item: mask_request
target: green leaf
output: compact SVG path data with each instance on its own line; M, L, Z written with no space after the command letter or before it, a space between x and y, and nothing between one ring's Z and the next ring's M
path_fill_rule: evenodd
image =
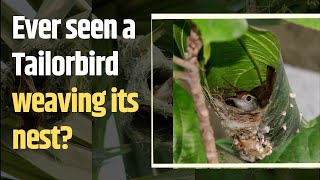
M211 48L210 43L213 42L230 41L238 38L246 32L248 27L246 20L191 20L196 24L200 31L203 42L203 64L205 65L208 61L210 57L211 53ZM173 35L177 46L180 52L181 57L184 57L184 54L187 47L187 43L186 40L190 33L191 28L191 24L187 21L183 20L179 20L174 22L173 29Z
M271 130L267 135L275 147L283 142L289 137L295 134L298 129L301 128L301 123L300 113L297 105L294 98L290 97L291 90L285 71L281 58L277 67L276 78L270 101L265 111L263 119L265 125L269 126Z
M233 145L232 140L227 138L222 138L224 139L220 139L216 140L217 150L218 151L219 163L244 163L244 161L237 156L238 152L238 150Z
M125 154L131 151L130 146L131 145L125 144L123 145L122 145L115 147L103 149L98 149L94 151L93 156L93 160L95 165L101 167L105 164L109 163L110 160L115 157L121 155Z
M6 172L22 179L40 179L38 178L27 178L31 175L35 174L39 174L43 175L47 174L47 179L61 179L71 177L77 177L88 178L92 176L91 171L92 165L87 163L92 161L92 152L88 149L81 146L75 145L71 143L68 143L69 147L68 149L63 151L59 150L50 149L46 150L37 150L37 151L28 149L24 150L12 150L13 137L12 134L12 128L7 126L1 125L1 156L4 149L5 150L14 153L14 156L7 158L10 155L1 158L2 170ZM25 168L24 171L19 172L19 169L17 169L17 164L25 164ZM61 141L61 137L59 137L59 141ZM16 159L16 161L9 159ZM15 161L13 163L9 161ZM34 173L35 170L38 173Z
M286 19L286 21L299 25L309 28L320 31L320 19L316 18L312 18L308 19Z
M288 163L292 162L293 163L319 163L320 161L320 143L319 139L320 135L320 124L318 124L312 128L308 128L304 129L299 133L292 137L288 139L282 144L277 147L272 154L268 156L260 162L267 163L284 163L284 162Z
M204 60L204 65L207 64L207 63L210 58L211 52L211 48L210 44L205 44L203 47L203 60L204 58L203 62Z
M190 33L191 27L191 25L186 21L176 21L173 25L173 35L176 43L180 52L181 57L184 57L185 49L186 51L187 45L186 40Z
M215 90L220 89L233 92L244 90L249 91L261 85L266 80L266 70L268 65L275 68L276 74L274 86L268 106L264 110L262 115L263 121L260 127L267 126L272 130L266 135L268 139L270 139L274 147L280 144L293 134L295 134L298 128L300 128L300 115L294 98L290 97L291 90L283 65L280 52L279 43L275 36L271 32L250 27L248 32L239 39L234 41L221 43L212 43L212 52L210 60L207 66L208 70L206 78L208 85L202 84L213 93ZM210 93L206 96L211 97ZM213 103L211 107L215 107Z
M10 174L17 178L22 179L56 179L47 173L41 170L41 168L40 168L35 165L34 165L24 158L22 157L18 154L13 151L9 150L4 146L6 145L1 144L1 170Z
M267 65L269 65L275 68L277 67L279 56L279 43L275 36L271 32L250 27L247 33L238 40L221 43L213 43L211 47L211 55L207 69L207 80L210 89L226 86L230 86L230 84L240 90L245 90L249 91L258 86L265 80Z
M219 163L245 163L245 161L241 159L237 156L236 155L231 153L224 149L219 146L218 145L217 150L218 155Z
M173 91L174 95L173 96L174 100L173 115L173 128L174 132L173 141L174 163L207 163L206 156L199 128L198 127L198 118L194 108L193 99L186 90L181 87L178 83L174 82L173 85Z
M233 147L233 143L232 143L231 139L229 139L223 138L225 139L220 139L216 140L216 145L221 148L232 154L238 153L237 152L237 150Z
M316 124L320 124L320 116L319 114L316 118L309 121L308 122L304 127L306 128L310 128L316 125Z
M195 19L191 21L196 24L198 28L201 33L201 36L204 44L209 44L212 42L222 42L234 40L240 37L247 31L248 27L247 21L245 20L235 20L217 19L213 20L201 19Z

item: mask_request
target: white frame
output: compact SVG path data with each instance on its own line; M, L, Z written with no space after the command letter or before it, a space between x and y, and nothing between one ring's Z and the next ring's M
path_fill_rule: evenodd
M176 164L154 163L153 140L153 89L151 88L151 168L208 168L219 169L223 168L230 169L235 169L258 168L288 168L307 169L320 168L320 163L222 163L216 164L202 163ZM320 18L320 14L160 14L156 13L151 15L151 33L152 31L152 20L163 20L186 19L283 19L306 18ZM153 86L153 51L152 32L151 35L151 87Z

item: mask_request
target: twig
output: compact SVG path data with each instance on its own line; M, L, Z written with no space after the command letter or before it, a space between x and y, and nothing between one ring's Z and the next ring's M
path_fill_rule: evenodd
M206 155L208 163L218 163L218 157L215 143L214 132L210 123L209 112L205 102L205 97L202 91L202 87L200 82L199 69L199 63L197 57L202 45L201 41L195 30L192 30L190 35L187 39L187 43L188 47L184 58L185 60L175 57L173 59L173 63L184 68L185 68L185 72L174 72L173 77L185 81L192 95L199 121L199 127L201 131L202 135L202 139L205 147Z

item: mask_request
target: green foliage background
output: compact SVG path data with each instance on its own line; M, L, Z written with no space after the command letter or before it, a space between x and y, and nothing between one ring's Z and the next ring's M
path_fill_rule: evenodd
M319 156L320 152L319 147L320 143L317 139L320 135L319 125L316 125L312 128L302 130L301 118L295 100L289 96L291 92L287 77L285 73L281 56L279 41L272 32L257 28L248 25L246 20L198 20L176 21L173 27L174 39L182 55L186 46L186 38L191 26L195 25L198 29L204 44L199 56L201 66L200 69L203 87L209 91L205 91L208 98L218 89L225 89L227 92L230 87L238 91L244 90L249 91L262 84L266 78L266 72L267 66L271 66L275 68L277 73L273 91L264 118L263 124L267 125L271 128L271 132L267 136L273 143L276 146L272 154L260 162L320 162ZM191 163L197 162L205 156L201 153L197 153L197 157L191 152L202 152L204 151L202 146L197 145L201 140L199 131L182 130L186 127L191 126L195 126L198 122L197 116L193 115L181 117L181 112L193 112L189 104L188 108L179 104L188 104L192 103L190 95L187 92L176 85L174 88L175 103L174 104L174 129L179 129L174 131L174 163L190 163L190 158L195 161ZM294 19L293 21L308 27L313 26L315 30L320 25L318 19ZM237 152L233 149L231 144L218 140L217 146L237 157ZM225 154L219 153L221 159L228 159ZM301 129L300 134L295 132ZM189 134L180 132L189 131ZM206 164L206 159L201 162ZM181 91L185 91L183 97ZM229 162L235 162L229 158ZM188 139L188 141L181 141L184 139ZM180 147L187 147L185 150ZM284 111L286 115L281 115ZM286 127L285 131L282 126ZM189 144L193 142L197 143Z

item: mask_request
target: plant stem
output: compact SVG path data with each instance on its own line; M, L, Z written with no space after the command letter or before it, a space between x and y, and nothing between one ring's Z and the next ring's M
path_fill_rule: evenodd
M202 135L202 139L205 147L206 155L208 163L218 163L218 157L215 143L214 132L210 122L209 112L206 103L205 97L202 91L202 86L201 86L199 70L198 54L200 50L202 45L201 41L199 37L195 32L195 30L192 30L190 35L187 40L187 49L185 55L185 61L177 57L172 58L175 64L185 68L185 72L181 73L182 72L174 72L173 77L184 81L187 83L189 90L192 95L194 104L196 109L199 121L199 127L201 131Z

